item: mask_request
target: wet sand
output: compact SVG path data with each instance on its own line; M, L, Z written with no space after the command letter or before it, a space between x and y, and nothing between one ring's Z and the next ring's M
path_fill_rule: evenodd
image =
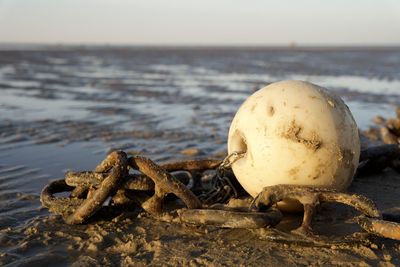
M0 264L14 266L36 266L45 264L54 266L133 265L194 265L244 265L249 266L282 265L399 266L400 243L389 239L354 236L348 241L344 237L362 230L350 219L356 214L352 209L339 205L324 203L314 221L316 233L329 239L319 243L292 237L266 229L258 230L238 230L203 228L156 222L138 211L121 217L98 220L86 225L66 226L61 219L42 208L39 199L40 191L49 180L62 178L66 170L92 170L112 149L121 149L130 153L148 156L158 162L186 158L223 157L226 150L226 138L231 119L242 101L256 89L276 80L287 79L302 79L326 86L340 95L350 107L361 129L367 129L374 115L393 116L393 106L400 103L400 50L326 50L176 49L98 48L94 49L58 49L27 51L0 51ZM349 191L367 195L376 202L380 210L398 207L400 175L389 169L380 173L356 178ZM277 228L286 234L300 224L302 215L287 215Z

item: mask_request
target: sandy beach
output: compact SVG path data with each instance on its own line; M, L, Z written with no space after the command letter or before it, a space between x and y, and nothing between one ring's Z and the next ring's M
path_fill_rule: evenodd
M22 49L0 51L0 266L146 266L292 266L400 266L400 242L384 238L362 235L363 230L351 219L358 213L351 208L337 204L322 204L314 220L314 231L322 237L320 242L300 238L289 234L301 223L302 214L287 214L276 229L220 229L213 227L197 227L156 221L139 210L113 218L101 218L85 225L66 225L60 217L50 214L41 204L39 199L42 188L51 180L63 178L66 171L92 170L112 150L122 150L132 155L144 155L159 163L177 159L210 158L223 158L226 154L226 138L231 120L244 99L258 89L278 80L292 79L309 81L323 86L342 97L352 112L361 131L374 125L373 116L394 117L394 108L400 104L400 48L311 48L305 49L269 48L172 48L108 47L26 47ZM400 174L388 168L377 173L355 177L349 191L365 195L374 201L380 211L399 208L400 190ZM380 143L363 138L362 146L366 147Z

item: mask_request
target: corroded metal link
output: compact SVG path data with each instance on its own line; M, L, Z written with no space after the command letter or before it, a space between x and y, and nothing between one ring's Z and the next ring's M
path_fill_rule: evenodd
M230 168L232 164L241 158L242 158L246 155L246 151L235 151L233 152L224 158L219 167L225 169L226 169Z
M165 163L161 164L160 166L167 171L170 172L183 170L188 171L198 171L215 169L221 165L222 161L223 160L215 159L203 159L199 160L192 160L180 161Z
M250 206L250 210L257 211L264 207L269 207L283 200L290 199L296 199L303 205L304 209L303 221L300 227L293 231L293 233L305 236L313 235L312 229L311 225L316 206L321 202L339 202L351 206L369 217L379 218L382 217L372 201L365 197L355 194L349 194L339 193L329 189L323 188L318 188L310 186L292 185L283 184L285 185L278 185L265 187L259 195L255 198Z
M71 171L66 173L65 178L68 185L76 187L82 187L86 188L90 186L97 188L107 176L107 174L99 171L108 170L113 166L108 163L101 163L96 169L96 171L75 172ZM160 165L164 169L169 172L184 171L189 171L187 172L210 170L215 169L221 164L222 160L212 159L203 159L199 160L188 160L165 163ZM123 178L123 188L131 190L154 190L154 184L153 180L142 174L130 174ZM186 185L189 183L187 175L177 174L172 175Z
M108 175L107 173L91 172L93 171L76 172L70 171L65 174L65 180L68 185L76 187L80 186L85 187L99 187L101 183Z
M143 191L154 190L154 186L155 186L154 182L148 177L144 175L136 174L132 174L134 175L129 175L123 179L122 186L124 188L130 190L138 190Z
M378 218L382 216L379 211L371 200L366 197L362 195L333 192L324 192L319 194L319 201L324 202L335 202L344 204L350 206L369 217Z
M142 207L148 212L152 214L158 214L162 212L162 203L164 198L167 194L171 193L175 195L183 201L188 208L192 209L196 209L202 207L202 204L194 194L183 184L176 179L169 173L163 168L147 158L139 156L136 156L128 158L129 166L139 171L147 176L153 180L155 184L155 194L142 204Z
M91 187L98 188L104 180L109 175L106 173L100 173L88 171L83 172L67 172L65 176L66 183L71 186L78 187L87 187L85 188ZM131 174L127 175L121 179L121 186L126 189L135 190L154 190L154 183L151 179L144 175Z
M278 185L266 187L263 190L254 200L250 208L257 209L262 205L263 205L268 207L276 203L285 199L296 199L303 204L318 204L318 202L339 202L351 206L369 217L380 217L380 213L372 201L362 195L341 193L335 191L330 189L313 187L312 186L290 185L284 184L286 185Z
M356 220L359 225L365 230L370 233L383 237L398 240L400 240L400 223L393 222L382 220L383 219L371 218L367 217L367 216L362 215L357 217L356 216Z
M246 228L248 229L261 228L269 226L274 226L280 222L282 218L282 213L276 209L272 209L267 212L248 212L228 210L210 209L181 209L177 211L179 218L179 222L184 223L198 225L212 225L217 227L226 228Z
M66 184L64 180L56 180L51 182L45 186L41 193L40 200L43 206L47 208L52 212L56 214L65 216L71 214L83 203L82 199L71 198L65 197L57 197L53 195L57 193L67 192L71 192L74 188Z
M87 194L89 190L89 188L87 187L80 186L76 187L71 191L70 196L72 198L81 198L81 199L85 197Z
M128 171L127 164L127 155L123 152L112 152L100 165L102 168L97 169L109 170L107 177L102 181L99 188L89 192L86 199L75 198L55 197L54 194L74 190L74 187L67 184L65 180L60 180L52 182L44 188L41 194L41 200L44 206L49 208L50 211L62 215L66 223L71 224L79 224L84 222L94 214L98 210L99 210L106 199L115 192L119 185L120 178L126 176ZM113 166L110 170L107 166Z
M90 187L98 188L103 180L107 177L108 173L102 173L90 172L87 171L83 172L67 172L65 176L65 180L68 185L79 188L80 187L86 189L86 190ZM128 190L138 190L143 191L154 190L154 181L145 175L141 174L129 174L121 179L121 187L122 187ZM180 173L173 174L174 177L186 185L190 182L190 178L189 174L182 172Z
M120 151L115 151L108 155L106 159L96 168L96 172L106 171L110 171L108 176L101 183L100 187L93 192L93 194L86 199L82 203L73 214L64 218L67 224L80 224L84 222L93 215L96 211L100 209L105 200L113 193L116 191L119 185L121 178L127 175L128 170L127 165L127 157L125 153Z
M222 204L218 195L210 195L220 200L217 205L206 206L184 185L189 183L191 174L208 170L229 168L230 163L242 154L233 154L224 161L205 159L174 162L158 165L149 159L141 156L127 157L123 151L115 151L99 164L93 172L68 172L63 180L54 181L45 186L41 193L41 203L52 212L62 215L67 224L80 224L85 222L101 208L105 200L112 195L114 204L139 205L157 219L166 221L197 225L210 225L222 228L261 228L278 224L282 218L281 212L271 206L285 199L297 199L303 204L305 212L300 230L311 231L311 221L315 206L322 202L339 202L350 206L364 214L355 218L359 225L368 232L384 237L393 239L400 240L400 223L391 222L382 220L380 213L372 201L362 195L337 192L329 189L310 186L288 185L278 185L267 187L253 200L249 210L238 209ZM361 152L360 160L374 160L381 157L399 158L400 150L397 145L386 145ZM162 204L167 194L174 194L183 201L187 208L175 210L171 212L162 213ZM70 192L70 197L56 197L55 193ZM128 167L138 170L141 174L128 174ZM228 179L225 186L235 189ZM184 171L183 173L174 175L168 172ZM265 212L260 212L261 208L270 208ZM149 191L154 190L154 195L149 197Z

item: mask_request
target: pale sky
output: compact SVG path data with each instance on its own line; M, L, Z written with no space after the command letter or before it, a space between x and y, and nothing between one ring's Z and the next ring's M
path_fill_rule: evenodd
M81 44L188 45L286 45L292 42L301 45L400 45L400 0L333 0L329 1L313 0L144 0L0 0L0 43L50 43Z

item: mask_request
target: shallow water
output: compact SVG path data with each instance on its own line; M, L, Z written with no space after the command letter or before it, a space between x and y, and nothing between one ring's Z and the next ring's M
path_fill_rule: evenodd
M246 97L256 90L272 82L285 79L295 79L306 80L324 86L340 95L349 106L360 128L364 129L372 124L371 119L376 115L393 116L394 105L400 105L400 49L287 49L167 48L52 48L0 51L0 264L13 263L17 265L40 264L50 258L60 265L83 255L68 254L58 246L63 238L52 237L45 248L32 240L26 232L34 225L41 229L49 228L49 223L40 219L49 217L47 211L40 208L39 195L42 188L49 180L62 177L66 170L91 170L112 148L138 152L160 161L186 157L179 152L187 148L199 148L199 157L224 154L228 128L235 112ZM56 221L56 228L62 228L62 222ZM36 238L43 240L44 236L39 234Z

